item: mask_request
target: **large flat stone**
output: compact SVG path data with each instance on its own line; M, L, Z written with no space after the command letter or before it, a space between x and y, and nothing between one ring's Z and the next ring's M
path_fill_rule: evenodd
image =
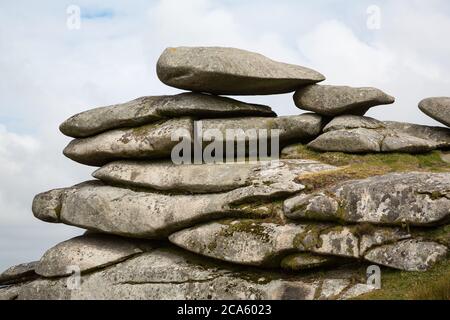
M432 267L436 262L444 258L447 253L447 247L433 242L422 241L410 239L392 244L385 245L372 249L365 255L365 259L375 263L402 270L411 271L426 271Z
M229 133L242 133L246 135L246 140L257 143L263 138L270 138L273 130L279 130L279 143L284 144L294 141L296 142L309 141L314 138L320 133L322 126L322 117L312 114L304 114L304 115L273 118L267 117L256 117L221 119L207 119L195 122L196 134L194 135L194 121L189 118L171 119L135 128L117 129L101 133L95 136L73 140L64 150L64 154L71 159L83 164L95 166L101 166L109 162L124 159L147 159L170 158L173 149L180 141L175 139L181 136L193 140L194 136L204 137L204 148L210 143L206 136L209 134L219 132L221 141L238 141L234 135L230 137ZM265 135L260 134L264 130ZM193 147L190 152L193 153Z
M73 160L80 163L93 166L100 166L115 160L132 158L137 159L157 158L170 157L173 147L177 145L179 141L172 141L171 136L179 129L185 130L188 134L193 132L193 119L185 118L173 119L165 121L134 128L111 130L92 137L73 140L64 150L64 155Z
M368 117L359 116L355 115L342 115L334 118L324 127L323 132L348 129L355 129L359 128L370 129L380 129L385 127L381 121Z
M381 148L381 143L384 137L384 136L376 131L362 128L357 129L329 131L321 135L313 141L308 144L311 149L324 152L335 152L358 153L380 152Z
M54 279L41 279L21 286L15 289L13 297L22 300L138 300L239 300L243 299L258 300L278 300L337 299L346 294L347 298L354 297L345 293L357 284L352 284L354 278L358 276L358 270L349 270L337 275L330 273L322 273L320 277L292 276L287 277L281 273L250 270L225 266L182 251L169 248L161 248L132 258L120 263L86 275L81 276L81 286L69 290L67 283L72 280L68 278ZM2 289L0 289L0 299L2 296Z
M426 114L437 121L440 122L450 128L450 97L435 97L433 98L429 98L422 100L419 104L419 109Z
M125 103L92 109L73 116L64 122L60 127L61 132L71 137L80 138L86 137L98 134L108 130L127 127L137 127L159 121L168 118L190 117L199 118L203 118L249 116L276 116L270 107L266 106L246 103L228 98L196 93L182 93L182 94L170 96L152 96L142 97Z
M59 210L56 214L57 218L55 222L59 222L84 228L90 230L138 238L164 238L173 232L200 222L227 217L243 216L260 217L265 217L277 214L275 199L284 198L303 190L305 186L294 181L288 183L282 179L271 184L265 184L251 185L226 192L200 195L178 194L164 194L104 185L100 182L91 182L83 185L65 189L59 197L61 202L58 206ZM35 201L44 202L46 198L45 193L36 197ZM38 218L45 215L36 210L34 214ZM320 170L320 165L315 169ZM291 173L291 179L295 178Z
M450 148L450 129L448 128L427 126L415 124L389 121L385 121L384 124L386 128L398 133L402 133L425 140L434 145L436 149L446 149Z
M349 127L360 125L360 128L352 128L345 129L345 124L333 121L325 128L325 132L307 145L316 151L327 152L341 152L350 153L389 152L408 153L415 154L428 152L440 148L448 147L445 134L441 129L416 125L408 126L404 124L397 125L388 123L380 128L368 128L376 123L369 123L361 118L359 121L353 121Z
M311 111L326 116L336 116L346 114L357 115L362 116L371 108L375 106L382 105L391 104L395 102L395 98L390 96L378 89L374 88L356 88L344 86L312 85L297 90L294 96L294 102L299 109Z
M267 267L280 266L281 259L293 252L307 252L349 258L360 258L359 239L363 234L367 237L377 237L371 242L366 239L364 249L365 250L372 245L403 239L409 236L397 229L378 229L384 232L383 239L373 230L369 230L364 233L357 226L339 227L322 224L288 224L284 225L256 220L222 220L208 223L179 231L168 238L171 242L185 249L202 255L237 264Z
M300 195L284 201L284 211L286 216L292 219L310 219L326 221L332 221L341 220L347 222L372 223L376 224L397 225L405 224L419 226L439 224L450 216L450 173L395 173L382 176L376 176L361 180L348 181L322 191L307 195Z
M74 270L80 271L81 273L88 272L121 262L135 255L144 252L135 243L118 237L102 234L91 234L77 237L76 237L61 243L50 249L44 254L36 267L36 273L45 277L54 277L67 276L72 274Z
M251 185L276 185L281 189L291 190L296 188L298 184L295 181L299 175L307 173L333 169L336 167L309 160L282 160L278 161L212 164L194 165L196 164L176 165L169 161L151 162L120 161L108 164L96 171L93 176L105 182L105 183L147 188L165 191L199 193L211 193L228 191Z
M240 49L220 47L180 47L176 48L167 48L162 54L157 63L157 73L159 78L163 83L176 88L200 92L207 92L215 94L236 95L254 95L275 94L291 92L302 86L322 81L326 78L316 71L303 67L274 61L262 55Z

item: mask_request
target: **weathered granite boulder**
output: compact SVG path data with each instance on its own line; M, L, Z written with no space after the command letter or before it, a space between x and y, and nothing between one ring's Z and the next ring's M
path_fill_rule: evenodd
M116 184L134 187L139 187L174 192L209 193L223 192L252 185L278 186L279 189L292 190L298 190L297 177L303 174L334 169L336 167L309 160L274 160L276 161L211 164L196 164L176 165L169 161L150 162L122 161L110 163L94 172L92 176L110 184Z
M265 129L266 135L261 138L271 137L271 130L279 129L279 140L281 144L286 144L292 141L309 141L317 136L322 128L322 117L312 114L272 118L266 117L256 117L221 119L207 119L199 121L194 121L190 118L171 119L135 128L117 129L105 132L95 136L73 140L65 149L64 154L69 158L84 165L101 166L109 162L122 159L148 159L169 158L174 147L178 144L183 136L192 142L194 137L194 122L198 139L212 132L219 132L221 141L228 141L227 130L243 130L247 141L259 141L261 135L252 135L253 131ZM205 147L209 143L205 136ZM233 136L231 141L238 140Z
M342 115L334 118L324 127L323 132L333 131L338 130L343 130L363 128L364 129L379 129L386 128L382 121L377 120L373 118L361 116L351 115Z
M250 116L267 116L271 117L277 115L267 106L245 103L233 99L197 93L183 93L178 95L168 96L151 96L143 97L121 104L97 108L83 112L73 116L60 125L60 129L63 134L77 138L82 138L98 134L108 130L129 127L137 127L170 118L188 117L203 118Z
M358 226L332 226L324 224L280 224L254 220L224 220L208 223L179 231L168 238L172 243L190 251L206 256L237 264L267 267L273 267L280 266L280 261L287 255L293 252L306 252L350 258L360 258L360 239L362 232ZM374 237L372 242L366 239L364 243L364 250L373 245L378 245L408 238L408 234L398 229L379 229L376 234L375 229L365 231L364 235ZM382 231L385 237L379 236Z
M140 300L166 300L170 299L203 300L239 300L243 299L260 300L290 299L299 300L351 298L361 294L355 290L355 286L365 286L360 283L355 283L354 279L358 277L358 270L349 269L338 274L327 272L316 277L298 276L288 276L275 272L256 271L229 266L225 266L182 251L171 248L161 248L135 256L116 264L91 273L82 275L81 280L78 284L70 277L51 279L43 278L11 288L0 288L0 299L37 300L98 300L127 300L131 299ZM372 286L370 291L375 290Z
M15 300L17 299L20 291L21 286L25 284L23 283L21 283L23 284L6 286L2 287L0 285L0 301L4 301Z
M413 154L422 153L428 152L436 149L436 144L427 140L402 133L392 132L386 132L382 141L381 146L381 152L392 152L409 153Z
M277 209L276 198L285 198L306 188L296 180L301 174L330 170L335 167L312 161L290 160L282 161L265 162L258 164L234 164L232 179L227 176L231 165L205 165L177 166L166 163L136 163L120 162L106 167L113 168L118 165L123 170L119 171L105 169L101 175L107 182L119 182L137 187L149 187L160 190L175 192L191 192L195 191L210 192L209 188L228 192L203 195L181 194L165 194L146 191L142 189L135 190L105 185L99 181L87 182L70 188L54 190L37 195L33 202L33 213L39 219L52 222L60 222L102 232L141 238L154 238L165 237L172 232L199 222L230 216L248 215L258 217L265 217L275 214L274 210L281 211L281 206ZM203 168L210 173L209 178L214 180L204 180L194 173ZM144 175L140 176L133 173L138 169ZM184 176L184 172L190 172L191 178ZM216 187L212 187L215 180Z
M302 110L312 111L325 116L336 116L345 114L358 115L362 116L371 108L375 106L382 105L391 104L395 102L395 98L390 96L378 89L374 88L356 88L344 86L312 85L297 90L294 96L295 105Z
M245 209L230 207L233 202L255 194L244 189L242 196L236 192L221 194L195 195L170 195L132 190L97 184L73 189L69 188L62 191L60 210L56 221L90 230L137 238L164 238L173 232L196 223L213 219L245 213ZM271 212L265 207L253 209L262 216L268 216ZM35 216L39 219L41 213L37 212ZM34 201L41 201L38 196Z
M411 271L426 271L432 267L436 262L444 258L447 253L447 247L433 242L429 242L410 239L392 244L385 245L374 248L365 254L365 259L379 264L402 270Z
M50 249L45 253L35 268L36 273L45 277L58 277L71 275L75 269L82 273L103 268L110 265L116 264L135 255L143 252L136 243L110 235L100 234L89 234L73 238L61 243Z
M445 128L441 128L392 122L379 122L376 120L365 117L353 116L343 116L333 119L324 129L324 133L307 145L314 150L324 152L366 153L380 152L423 153L442 148L448 148L450 145L450 130Z
M11 267L6 270L0 274L0 286L13 284L33 280L39 276L35 273L35 269L38 263L39 262L31 262L29 263L25 263Z
M356 129L329 131L321 135L313 141L308 144L311 149L324 152L335 152L358 153L381 152L381 144L384 138L383 134L376 131L362 128L358 128Z
M240 49L220 47L179 47L177 48L167 48L162 54L157 63L157 75L162 82L172 87L199 92L207 92L215 94L236 95L256 95L275 94L291 92L302 86L322 81L326 78L316 71L303 67L274 61L262 55Z
M450 217L450 173L395 173L387 175L371 177L367 179L348 181L315 193L306 195L302 194L284 202L284 214L291 219L311 219L325 221L338 221L395 225L407 224L417 226L433 225L443 222Z
M169 157L174 146L178 145L178 141L172 141L172 136L177 130L181 129L187 132L193 132L193 121L189 118L181 118L179 119L172 119L165 121L147 125L141 127L125 129L117 129L105 132L91 137L73 140L64 150L64 155L73 160L80 163L93 166L101 166L113 160L135 158L133 159Z
M398 133L402 133L418 138L429 141L437 149L446 149L450 148L450 128L434 127L408 123L388 121L383 122L387 129L394 131Z
M419 104L419 109L426 114L437 121L440 122L450 128L450 97L436 97L434 98L429 98L422 100Z

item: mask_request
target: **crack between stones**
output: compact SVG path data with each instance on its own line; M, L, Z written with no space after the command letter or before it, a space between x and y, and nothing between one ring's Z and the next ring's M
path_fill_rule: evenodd
M180 284L199 283L205 283L216 280L217 279L224 276L230 275L232 273L223 273L225 274L218 275L210 278L194 280L174 281L124 281L113 284L116 285L136 285L155 284L169 284L176 285Z

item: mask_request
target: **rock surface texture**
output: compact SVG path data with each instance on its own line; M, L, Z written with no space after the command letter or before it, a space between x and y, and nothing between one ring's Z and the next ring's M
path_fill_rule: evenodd
M147 96L125 103L84 111L66 120L60 127L61 133L74 138L64 150L66 157L82 164L99 167L93 174L95 180L41 193L35 196L32 207L33 216L45 222L65 224L87 230L83 235L63 242L47 250L39 261L12 267L0 274L0 300L57 299L162 299L341 300L381 293L368 280L369 268L381 267L386 287L410 288L419 285L442 286L449 274L450 216L450 128L378 120L362 116L372 107L394 103L394 98L376 88L356 88L315 84L326 78L317 72L303 67L273 61L259 54L238 49L213 47L166 48L157 64L157 75L167 85L192 91L171 96ZM242 102L216 95L250 95L295 92L295 105L309 113L278 117L270 107ZM421 102L420 107L427 115L449 126L448 98L431 98ZM392 286L392 278L402 283ZM423 281L418 274L427 274Z
M157 63L157 73L159 78L163 83L180 89L217 94L232 95L261 95L285 93L292 92L301 86L319 82L325 80L324 76L313 70L303 67L274 61L260 54L233 48L209 47L180 47L166 49L162 54Z
M417 125L405 123L391 122L381 122L371 118L355 116L340 116L335 118L324 127L324 133L308 144L310 148L317 151L326 152L363 153L393 153L393 152L414 154L427 152L438 149L445 149L450 147L450 129Z
M276 116L270 107L261 105L249 104L228 98L196 93L183 93L172 96L153 96L143 97L121 104L98 108L86 111L76 115L65 121L60 127L61 132L68 136L77 138L81 138L98 134L108 130L126 127L135 127L160 121L169 118L190 117L203 118L226 117L253 116Z
M294 96L294 101L297 107L303 110L311 111L325 116L352 115L363 115L371 108L375 106L391 104L395 102L395 98L390 96L378 89L374 88L355 88L343 86L315 85L311 85L297 90Z
M421 101L419 105L420 110L435 120L440 122L450 128L450 97L438 97L436 98L428 98Z

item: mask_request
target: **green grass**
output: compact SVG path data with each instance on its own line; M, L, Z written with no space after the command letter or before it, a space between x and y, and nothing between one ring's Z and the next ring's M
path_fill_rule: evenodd
M440 151L434 151L429 153L416 155L397 153L388 153L366 154L359 155L353 154L347 154L339 152L329 152L323 153L314 151L303 145L297 145L293 151L283 156L283 158L302 159L309 159L318 161L332 165L339 166L339 170L332 170L303 175L298 179L310 190L314 190L326 187L343 181L357 179L364 179L373 176L386 174L396 172L450 172L450 165L442 159Z
M426 272L413 272L399 271L387 269L382 269L382 289L363 295L357 298L359 300L450 300L450 257L436 264L432 269Z

